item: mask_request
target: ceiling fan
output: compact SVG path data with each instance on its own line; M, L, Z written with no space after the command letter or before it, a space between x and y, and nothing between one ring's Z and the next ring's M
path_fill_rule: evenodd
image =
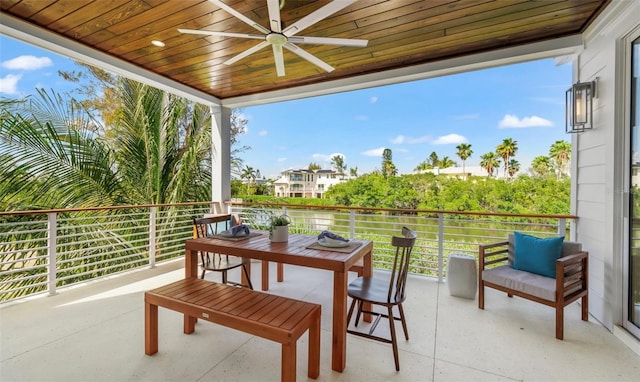
M328 72L334 71L333 67L296 45L297 44L332 45L355 47L366 47L369 40L337 38L296 36L297 33L355 2L357 0L336 0L320 8L287 27L283 29L280 14L280 10L286 0L266 0L269 14L269 28L264 27L219 0L208 0L237 18L261 32L263 34L252 34L184 29L178 29L180 33L244 38L262 40L262 42L227 60L223 64L230 65L270 45L273 51L277 76L285 76L283 52L283 47L321 68Z

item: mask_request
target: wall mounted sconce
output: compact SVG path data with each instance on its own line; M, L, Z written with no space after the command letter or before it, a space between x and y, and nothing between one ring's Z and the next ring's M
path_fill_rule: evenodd
M593 128L593 98L595 98L596 86L598 78L590 82L578 82L566 91L566 133L580 133Z

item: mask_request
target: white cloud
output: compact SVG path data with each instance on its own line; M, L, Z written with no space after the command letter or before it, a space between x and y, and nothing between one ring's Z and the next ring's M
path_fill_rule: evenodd
M49 57L37 57L30 55L23 55L12 59L2 62L2 67L7 69L18 70L35 70L54 65Z
M280 157L282 158L279 158L278 157L277 162L282 163L280 162L284 162L288 159L285 157Z
M4 77L0 79L0 94L4 93L5 94L17 94L17 84L20 79L23 76L19 75L9 74Z
M383 152L386 148L385 147L381 147L379 148L373 149L362 152L361 153L362 155L372 157L381 157L383 153Z
M424 136L415 138L413 137L408 137L401 135L399 135L389 141L393 144L404 144L402 143L411 144L417 144L427 142L430 140L430 136Z
M370 103L374 104L377 103L378 99L378 97L376 96L372 96L370 99Z
M525 117L520 119L515 115L506 114L503 118L499 123L499 128L519 128L542 127L548 127L553 126L553 122L543 118L537 116Z
M326 154L319 154L315 153L317 154L312 154L312 158L319 161L324 162L330 162L333 157L337 155L337 156L341 156L346 162L346 157L344 154L340 153L333 153L328 155Z
M357 115L353 118L356 120L361 121L365 121L369 120L369 117L366 115Z
M390 142L393 144L401 144L405 142L405 137L403 135L399 135L396 137L391 139Z
M458 134L449 134L447 135L441 136L436 139L431 143L434 144L439 145L448 144L456 144L468 142L467 141L466 137L463 136Z
M262 130L257 134L260 136L264 136L268 135L268 132L266 130Z

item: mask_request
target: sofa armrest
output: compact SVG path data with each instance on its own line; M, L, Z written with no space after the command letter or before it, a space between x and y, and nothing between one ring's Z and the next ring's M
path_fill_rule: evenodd
M480 278L483 269L484 270L486 266L494 264L501 263L508 261L508 241L502 241L504 242L499 242L487 244L483 244L479 245L479 262Z
M556 260L556 290L558 294L557 299L570 300L577 298L581 294L588 290L588 251L582 251L577 253L562 257Z

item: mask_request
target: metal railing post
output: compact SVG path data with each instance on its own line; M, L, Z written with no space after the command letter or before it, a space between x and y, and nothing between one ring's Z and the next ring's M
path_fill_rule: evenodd
M150 207L149 222L149 264L150 268L155 268L156 246L156 225L157 207Z
M355 237L355 210L351 210L350 212L349 225L350 239L356 238Z
M57 274L57 213L53 212L48 214L48 237L47 241L48 251L48 269L47 274L49 294L54 295L56 294Z
M441 283L443 282L444 256L444 215L440 212L438 215L438 282Z
M566 219L564 218L559 218L558 221L558 235L564 237L565 237L566 233Z

